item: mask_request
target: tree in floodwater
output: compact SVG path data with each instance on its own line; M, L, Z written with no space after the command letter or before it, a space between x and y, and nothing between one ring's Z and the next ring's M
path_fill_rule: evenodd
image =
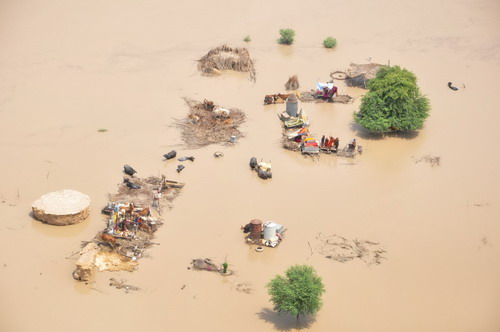
M429 115L430 105L428 98L421 94L420 90L416 82L416 76L411 72L398 66L392 67L382 67L374 78L368 82L368 86L369 92L363 97L359 112L354 112L354 121L374 133L381 133L397 131L411 131L419 129L423 127L424 121Z
M285 276L278 275L267 284L268 292L274 305L274 309L279 313L289 314L298 317L307 314L314 315L319 311L322 306L321 296L325 291L321 278L317 276L315 271L311 266L305 265L293 265L285 272Z

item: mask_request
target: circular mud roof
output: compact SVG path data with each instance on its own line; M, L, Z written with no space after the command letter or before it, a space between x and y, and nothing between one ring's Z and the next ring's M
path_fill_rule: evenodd
M37 219L48 224L59 225L68 225L77 223L83 221L88 216L89 212L90 199L89 196L74 190L66 190L68 189L49 193L42 196L32 204L33 216Z

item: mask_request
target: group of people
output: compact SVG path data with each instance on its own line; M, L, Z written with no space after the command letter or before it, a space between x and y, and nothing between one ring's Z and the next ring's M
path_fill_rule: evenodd
M331 101L335 96L336 98L337 92L338 90L336 86L333 86L332 89L328 89L328 87L324 87L323 90L322 99L326 101Z
M321 140L320 147L321 148L331 150L334 148L336 150L338 150L339 144L339 139L338 137L334 138L332 136L328 137L324 135L323 135Z

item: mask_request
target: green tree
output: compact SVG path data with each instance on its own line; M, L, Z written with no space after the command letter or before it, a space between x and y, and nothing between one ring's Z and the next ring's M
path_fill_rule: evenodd
M368 86L369 92L363 97L359 112L354 113L354 121L374 133L381 133L395 131L410 131L422 128L425 120L429 116L430 106L429 100L426 96L422 95L416 82L416 76L411 72L398 66L392 67L382 67L378 72L375 78L368 82Z
M296 32L292 29L280 29L279 32L281 36L279 40L277 41L281 44L289 45L293 44L295 33Z
M314 315L319 311L322 305L321 295L325 292L324 286L320 277L316 275L315 271L311 266L305 265L293 265L285 272L285 276L278 275L267 284L268 291L275 310L280 313L290 314L299 318L299 315L309 314Z

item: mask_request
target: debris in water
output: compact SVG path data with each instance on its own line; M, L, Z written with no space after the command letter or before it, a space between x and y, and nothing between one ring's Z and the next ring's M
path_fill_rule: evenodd
M127 284L126 285L124 280L122 280L118 281L118 280L114 278L110 278L110 286L114 287L118 289L125 289L127 293L130 291L136 291L140 290L140 288L132 285Z
M331 259L342 263L356 259L360 259L368 265L377 264L381 264L381 260L386 258L382 256L387 252L379 245L381 244L364 240L349 240L336 234L329 236L323 236L320 232L316 237L317 242L316 251L329 259Z
M436 166L440 166L440 157L438 156L433 156L429 154L426 154L416 160L415 159L415 163L425 162L430 164L432 167Z

